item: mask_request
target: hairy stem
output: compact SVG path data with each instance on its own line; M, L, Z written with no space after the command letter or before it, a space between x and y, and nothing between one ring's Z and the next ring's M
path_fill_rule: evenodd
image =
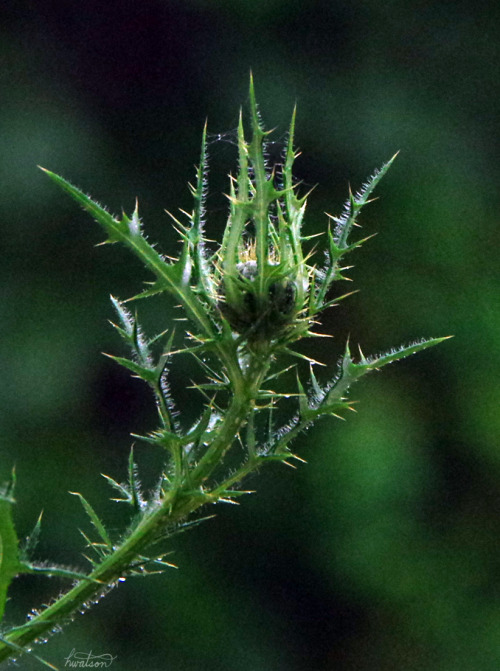
M128 537L89 574L87 579L78 581L75 586L26 623L11 630L0 642L0 662L12 656L13 650L10 645L24 647L48 635L59 625L72 618L75 613L84 609L86 604L94 602L111 586L123 579L130 567L148 546L160 536L163 529L179 523L194 511L207 504L217 502L229 486L233 485L258 467L258 459L246 463L234 474L211 492L201 493L185 492L178 490L169 491L162 500L160 505L144 516Z

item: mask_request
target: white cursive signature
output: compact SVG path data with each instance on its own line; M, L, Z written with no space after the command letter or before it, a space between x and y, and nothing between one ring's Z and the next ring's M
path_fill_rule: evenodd
M117 657L107 653L99 655L93 655L92 651L86 652L77 652L74 648L69 655L65 658L65 667L74 668L108 668Z

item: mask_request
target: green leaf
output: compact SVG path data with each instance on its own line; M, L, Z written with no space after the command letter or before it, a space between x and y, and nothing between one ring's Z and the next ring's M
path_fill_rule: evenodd
M117 502L123 502L131 504L132 502L132 496L127 486L119 483L108 475L102 474L102 476L106 479L109 484L121 494L123 498L113 498L110 500Z
M321 397L322 393L322 391L316 377L314 373L313 367L314 366L310 365L310 369L311 385L314 396L317 398Z
M341 216L337 218L333 218L336 223L334 238L337 245L340 250L346 250L348 246L347 241L350 232L356 221L356 219L363 206L369 202L369 198L376 187L387 172L396 158L396 154L380 168L376 170L363 186L360 188L356 194L351 193L344 207L344 210Z
M105 356L111 359L132 372L138 377L149 383L155 383L158 378L158 374L156 370L144 367L129 359L104 353Z
M45 575L49 577L57 577L74 580L85 580L96 583L102 584L102 582L83 573L60 566L52 565L47 565L25 562L23 565L23 573Z
M299 393L298 395L299 399L299 411L301 420L306 420L309 416L311 412L308 402L308 398L304 388L297 372L297 385Z
M25 654L35 659L40 663L54 671L58 671L58 668L34 653L32 651L22 647L4 637L0 636L0 641L15 652L17 654Z
M134 321L132 316L130 312L125 308L123 306L122 302L117 299L111 295L110 298L113 305L119 317L122 327L123 328L118 327L113 324L119 331L124 338L128 341L132 338L134 330Z
M133 458L133 446L130 451L128 467L129 485L132 499L131 503L136 511L140 510L144 504L144 501L142 496L141 485L138 476L138 470Z
M401 347L380 355L370 357L357 364L353 364L355 368L358 372L363 371L363 373L371 370L375 370L393 362L403 359L427 348L434 346L454 336L445 336L447 337L436 338L419 341L410 345Z
M86 546L94 551L97 555L100 560L104 559L107 555L107 551L108 547L104 543L93 542L81 529L80 532L87 544ZM85 555L83 555L94 567L98 565L99 562L92 559Z
M13 470L10 482L0 490L0 621L2 620L7 599L7 592L10 584L14 577L21 572L21 564L19 559L18 540L12 516L12 508L14 503L13 494L15 479L15 475Z
M37 521L31 533L27 536L25 540L20 546L20 558L25 562L30 559L35 548L38 543L39 538L41 531L41 523L43 512L42 511L39 516Z
M85 210L89 212L96 221L102 225L109 237L107 242L115 242L122 241L130 235L131 231L129 227L130 220L125 220L119 221L114 217L105 209L79 189L63 178L56 174L40 166L41 169L57 184L81 205Z
M333 405L343 401L345 395L352 384L364 375L373 370L377 370L384 366L407 357L418 352L438 344L452 336L437 338L419 341L408 346L395 349L383 354L366 358L361 353L361 360L358 364L353 361L348 342L346 346L346 350L340 366L341 370L339 375L331 387L328 391L319 407L325 409Z
M102 522L101 521L90 504L80 493L76 492L68 492L72 495L78 496L81 502L93 525L101 538L104 542L107 547L111 550L113 549L113 545Z
M202 136L202 143L199 164L196 175L196 188L191 189L195 202L193 211L190 216L191 226L187 234L187 239L189 246L189 251L194 263L194 270L198 287L202 292L204 297L207 301L211 301L214 291L210 281L210 273L205 255L204 236L204 217L205 213L204 204L206 193L207 151L207 144L206 140L207 132L207 125L205 124Z
M202 330L208 336L213 336L213 328L204 306L194 293L188 284L185 264L181 262L169 264L162 257L147 241L141 233L138 221L137 208L131 219L124 215L121 220L116 219L106 210L79 189L61 177L45 168L41 168L49 177L72 197L102 225L108 236L107 242L121 242L131 249L151 272L165 285L167 291L180 300L189 316Z

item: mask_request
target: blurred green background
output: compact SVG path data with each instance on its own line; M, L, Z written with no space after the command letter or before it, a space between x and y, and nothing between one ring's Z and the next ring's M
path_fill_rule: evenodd
M363 381L353 392L360 410L347 421L320 424L294 446L308 462L296 471L272 466L248 484L258 492L238 507L217 508L217 517L171 543L179 570L124 585L39 651L61 668L72 649L116 655L115 671L327 671L366 670L497 671L500 667L500 487L499 262L500 3L463 1L191 0L85 0L4 0L0 10L1 339L0 446L2 481L16 463L18 479L16 522L21 535L31 530L42 507L45 525L38 556L82 567L80 526L87 528L78 500L66 492L77 489L92 501L111 526L122 524L100 472L124 480L131 433L154 429L155 412L147 391L100 353L124 353L107 320L113 317L108 294L125 298L137 292L147 275L125 250L115 247L93 248L102 239L98 227L35 168L38 163L65 176L115 212L132 210L137 195L149 237L174 254L178 243L163 209L191 208L186 182L192 178L204 119L209 119L211 166L208 233L220 236L226 211L227 174L235 164L234 134L239 106L247 101L248 69L253 69L260 108L280 151L294 102L298 102L297 143L303 152L296 171L306 186L319 184L310 199L307 232L324 230L327 212L338 214L350 183L354 188L399 149L401 154L362 217L364 234L379 233L355 255L351 276L360 292L324 317L324 329L336 335L315 354L333 367L348 335L368 355L422 336L455 335L455 339ZM19 623L27 610L61 591L62 582L18 580L8 617ZM143 306L146 320L156 332L168 326L171 308L158 302ZM161 456L140 445L137 455L148 486L161 466ZM180 370L171 382L175 390L187 383ZM21 669L39 668L23 659ZM190 397L178 391L184 407Z

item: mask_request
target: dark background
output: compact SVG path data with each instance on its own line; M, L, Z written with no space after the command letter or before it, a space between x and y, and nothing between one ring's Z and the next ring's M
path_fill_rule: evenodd
M217 517L171 543L179 570L127 583L38 651L62 668L71 649L116 655L115 671L328 671L367 670L497 671L500 667L500 471L498 235L499 207L499 2L231 0L4 1L0 12L1 354L0 421L1 480L16 463L18 479L16 521L20 534L27 534L44 508L44 528L38 556L82 568L80 527L90 530L72 490L84 493L112 527L122 524L100 472L124 480L131 433L154 429L155 412L147 391L99 352L125 353L106 320L113 317L108 294L125 298L137 292L147 275L125 249L93 246L102 239L100 229L36 168L37 163L65 176L115 212L132 210L137 195L149 237L172 255L179 247L164 209L191 208L187 186L198 158L201 129L209 117L211 168L208 234L219 237L226 212L227 173L235 166L234 130L240 105L246 106L249 68L253 70L263 117L280 150L294 103L298 104L296 140L303 153L296 174L308 186L319 184L310 199L306 232L325 230L327 212L339 213L350 183L354 188L399 149L401 154L362 217L363 234L379 233L353 257L356 295L325 317L324 326L336 339L322 341L318 357L333 367L348 335L368 355L422 336L455 335L454 339L369 378L353 390L360 414L319 425L294 446L308 462L296 471L273 465L248 484L258 492L238 507L217 508ZM9 618L14 621L65 587L56 580L25 580L16 583ZM169 326L170 307L159 302L141 306L154 332ZM137 452L146 486L161 468L161 456L141 445ZM171 381L185 407L189 406L185 374L179 370ZM21 669L36 668L32 661L22 660Z

